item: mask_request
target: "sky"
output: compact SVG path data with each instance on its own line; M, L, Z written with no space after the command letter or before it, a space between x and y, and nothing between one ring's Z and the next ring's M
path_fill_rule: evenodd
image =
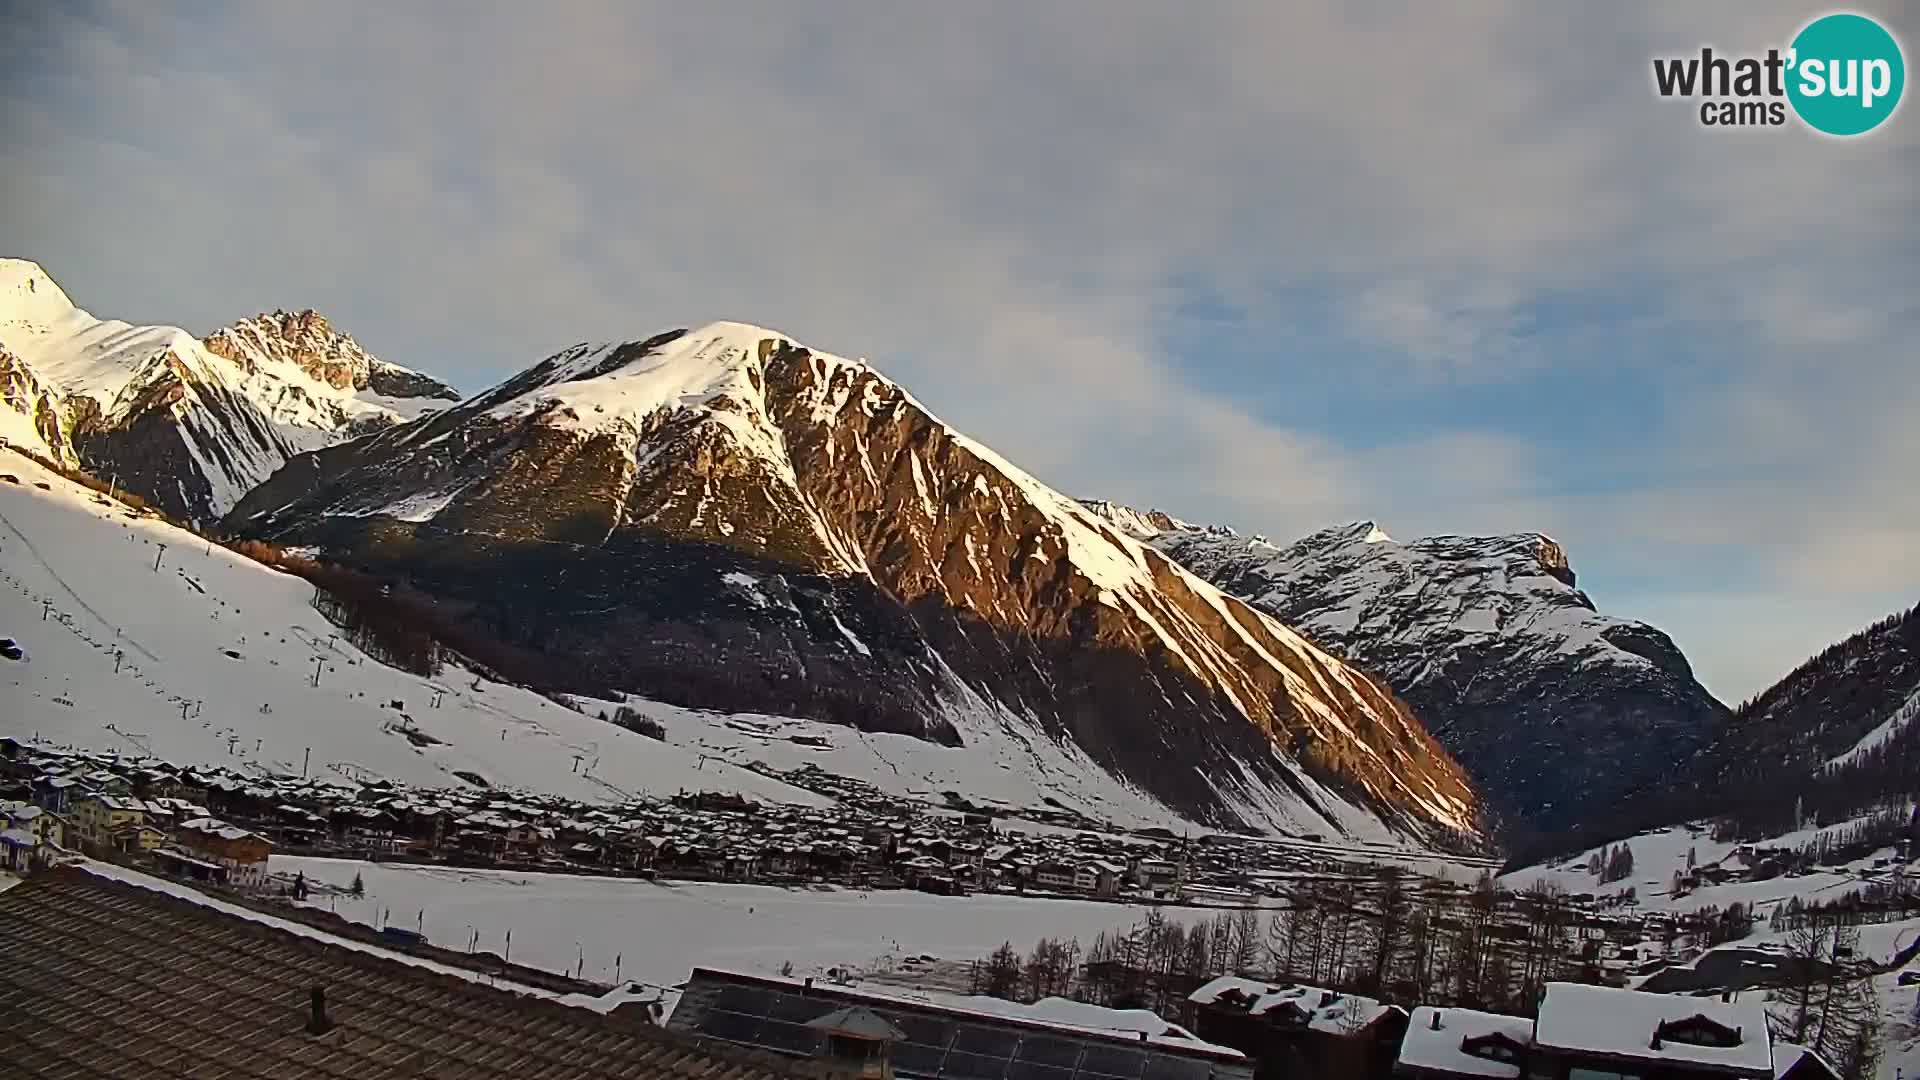
M770 326L822 350L869 359L947 419L1057 487L1287 539L1339 522L1372 519L1396 537L1542 531L1560 540L1600 610L1649 621L1674 635L1710 689L1731 703L1757 691L1821 647L1920 597L1920 115L1911 101L1870 136L1837 141L1800 128L1703 129L1693 106L1653 94L1652 58L1782 47L1821 7L1756 3L1169 4L1132 0L904 5L865 0L777 3L143 3L0 4L0 255L35 259L95 315L208 330L259 310L317 308L379 356L477 390L575 341L633 338L723 317ZM1889 25L1915 59L1920 4L1855 7Z

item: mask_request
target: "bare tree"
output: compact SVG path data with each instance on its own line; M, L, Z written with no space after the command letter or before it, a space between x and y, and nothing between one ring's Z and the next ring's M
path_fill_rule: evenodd
M1242 908L1235 919L1233 937L1234 946L1231 961L1234 974L1244 977L1250 977L1255 974L1259 961L1263 934L1259 912L1252 908Z

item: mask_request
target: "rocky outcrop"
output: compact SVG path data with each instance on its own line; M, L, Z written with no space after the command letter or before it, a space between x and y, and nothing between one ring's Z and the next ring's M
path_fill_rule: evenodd
M76 468L79 463L69 430L70 420L61 395L44 381L24 359L0 345L0 438L16 441L26 448L46 455L59 464Z
M445 403L459 401L459 393L436 379L384 362L366 352L350 335L335 329L323 315L311 309L298 312L278 311L261 314L224 327L204 339L205 348L251 374L272 363L290 365L317 382L341 391L366 391L392 398L416 398Z
M1562 546L1541 534L1482 537L1440 536L1399 544L1371 521L1326 530L1284 547L1218 527L1138 528L1135 533L1200 576L1303 632L1318 644L1378 677L1410 703L1439 741L1462 763L1510 832L1559 831L1593 807L1609 803L1646 784L1707 741L1727 712L1695 679L1687 660L1667 635L1646 624L1601 614L1580 589Z
M229 514L227 527L251 537L323 547L330 556L405 579L521 646L543 651L574 680L701 707L793 714L949 743L983 721L1074 744L1102 768L1191 817L1223 825L1285 831L1462 838L1478 834L1477 798L1462 773L1392 693L956 432L870 367L807 349L775 333L735 323L628 343L570 348L464 404L353 443L297 457Z

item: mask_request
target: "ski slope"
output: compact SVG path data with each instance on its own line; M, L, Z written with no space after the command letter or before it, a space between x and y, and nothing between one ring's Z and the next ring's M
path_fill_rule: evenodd
M28 654L26 663L0 660L0 733L54 740L78 746L284 773L380 777L415 785L457 787L456 770L472 771L492 783L592 801L618 801L639 793L670 795L684 788L734 791L769 800L819 804L818 796L742 768L635 734L517 688L481 681L453 664L432 681L383 666L346 644L310 604L311 586L150 518L143 518L8 451L0 453L0 470L21 482L0 482L0 636L16 637ZM438 743L420 747L399 729L403 719Z

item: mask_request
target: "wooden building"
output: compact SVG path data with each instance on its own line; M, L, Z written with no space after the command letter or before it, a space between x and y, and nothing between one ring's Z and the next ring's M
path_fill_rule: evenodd
M1201 1039L1237 1048L1255 1061L1255 1080L1356 1080L1387 1075L1407 1019L1406 1011L1370 998L1300 984L1270 983L1225 975L1203 985L1188 995L1194 1031Z

